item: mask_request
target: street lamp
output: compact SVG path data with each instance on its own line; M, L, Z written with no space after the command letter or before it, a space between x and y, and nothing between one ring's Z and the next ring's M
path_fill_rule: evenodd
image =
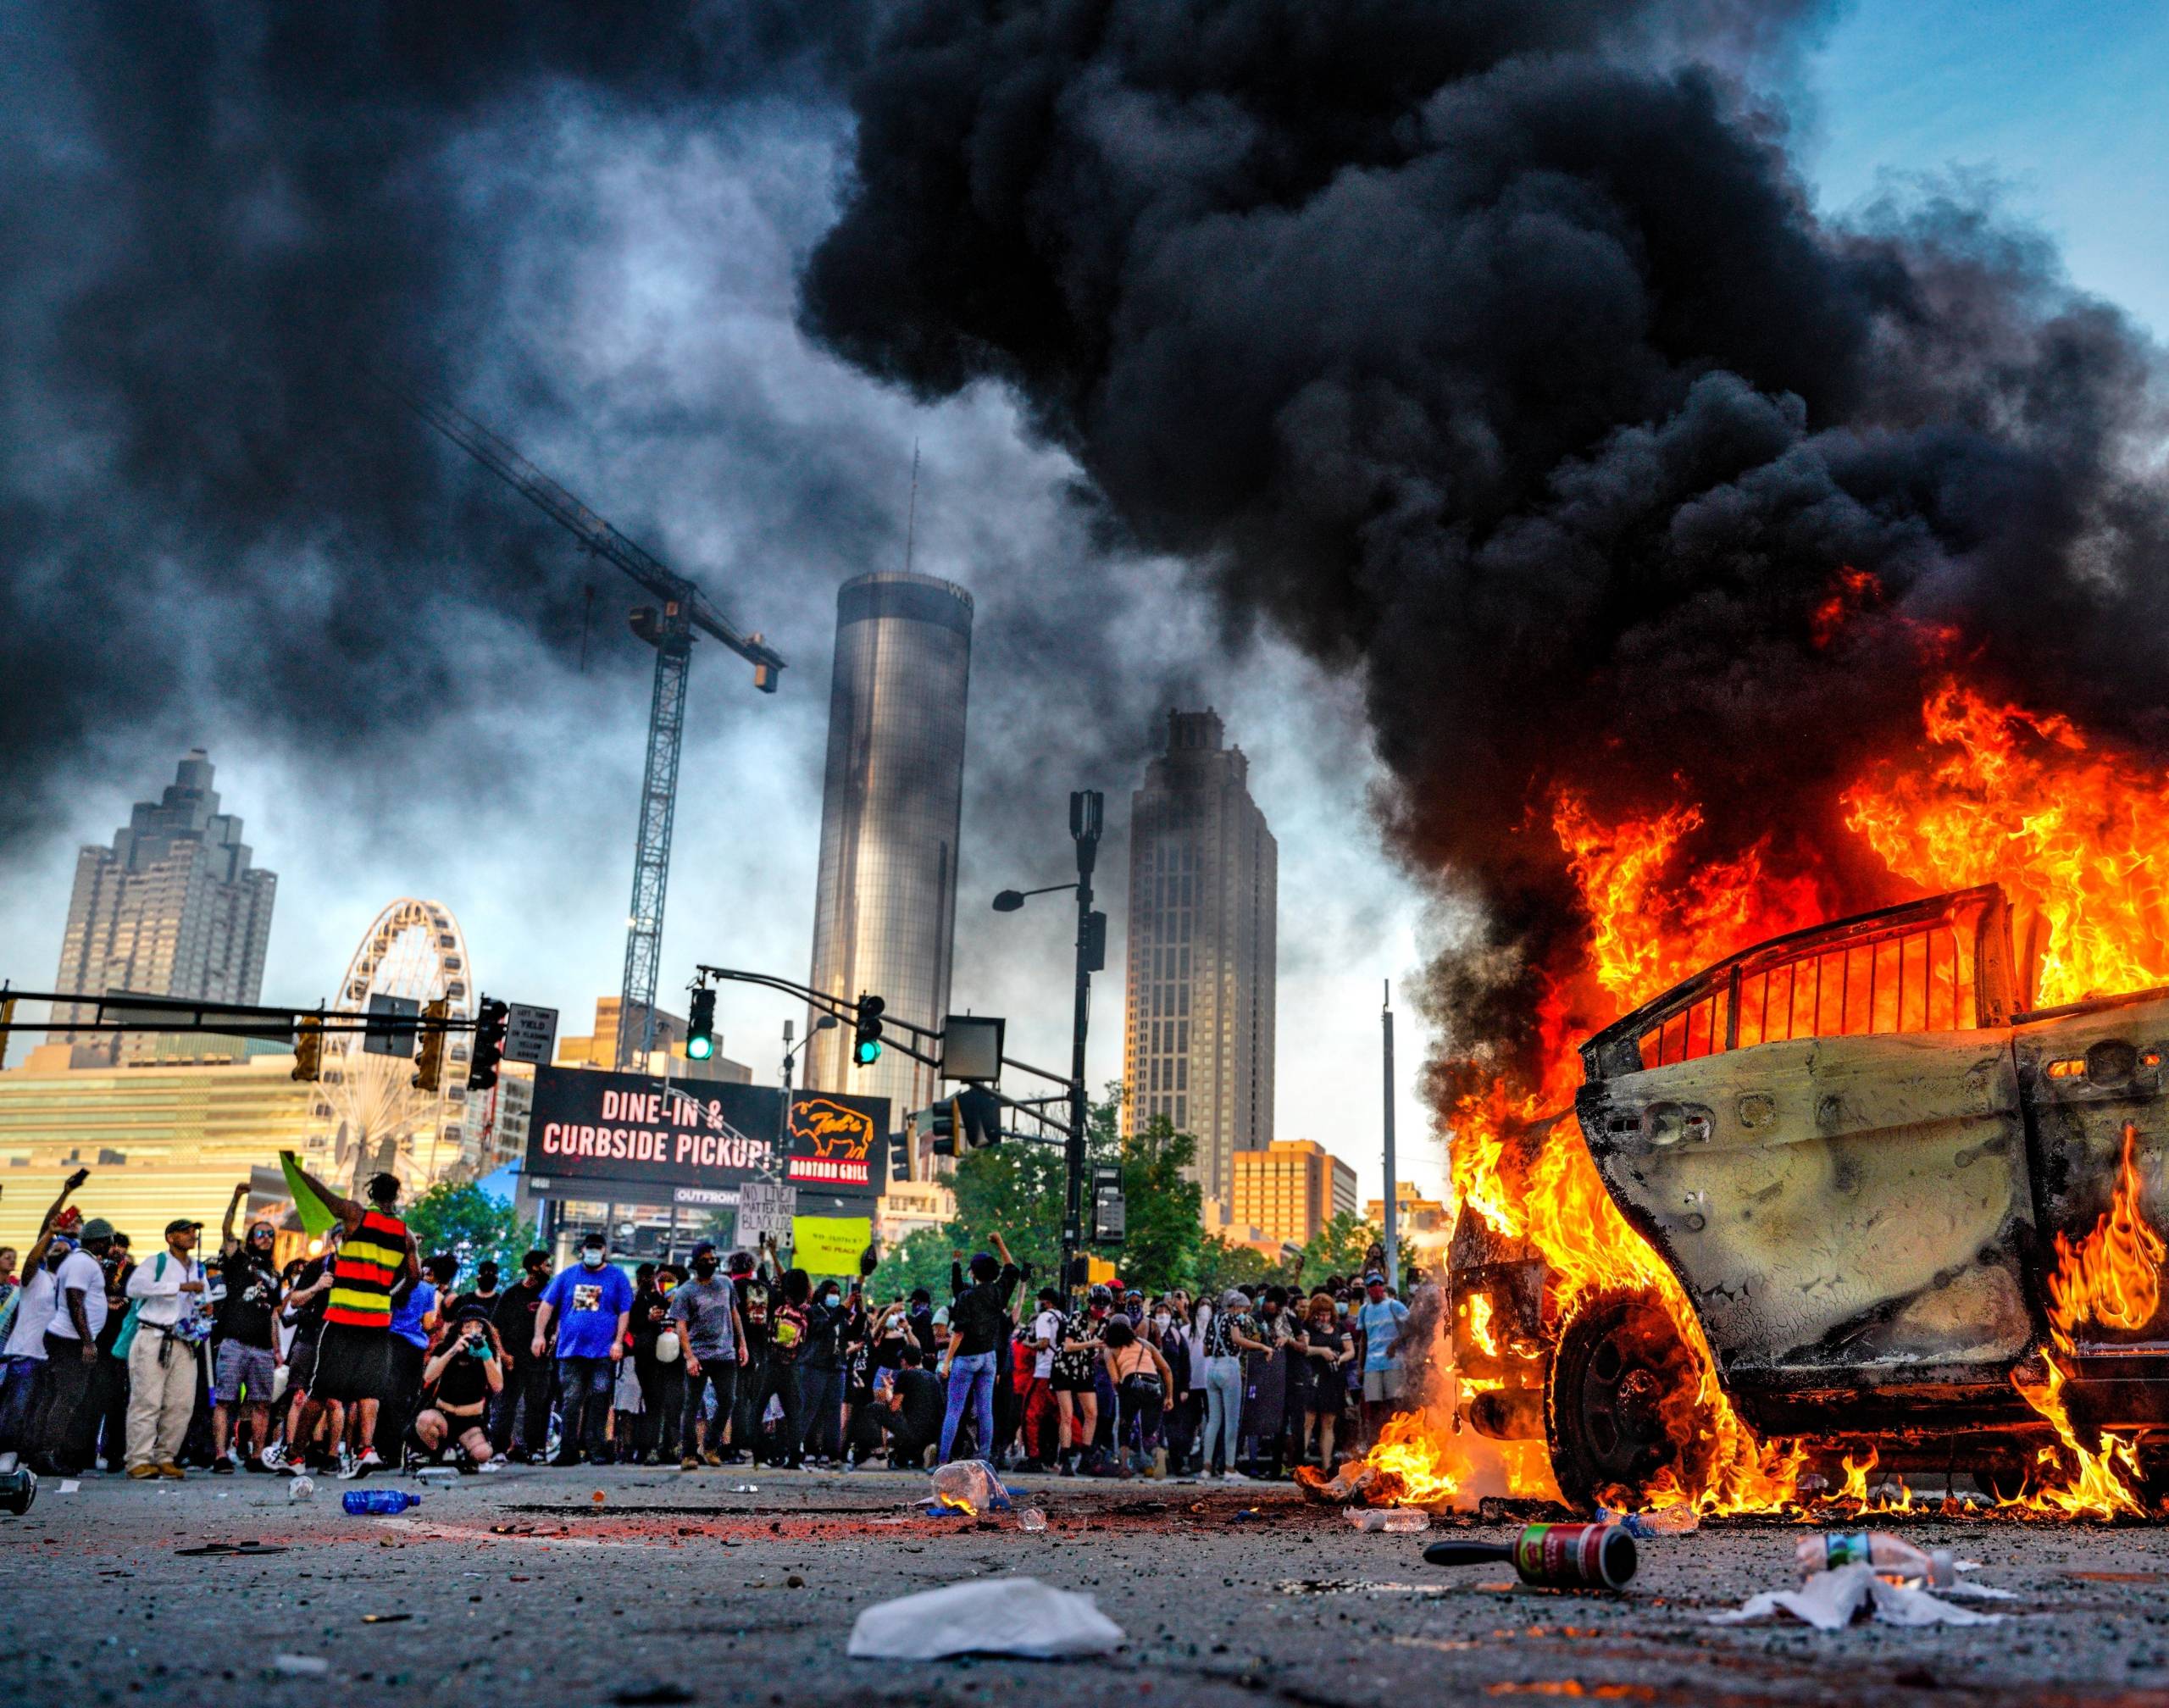
M1004 890L994 896L993 910L1006 912L1018 911L1029 896L1074 890L1078 897L1069 1134L1066 1141L1067 1184L1062 1238L1062 1286L1069 1290L1079 1285L1075 1258L1082 1239L1086 1117L1085 1055L1089 1022L1090 973L1105 968L1107 916L1094 910L1091 883L1102 826L1104 798L1099 790L1073 791L1070 799L1070 828L1075 848L1079 877L1075 883L1050 885L1029 890Z

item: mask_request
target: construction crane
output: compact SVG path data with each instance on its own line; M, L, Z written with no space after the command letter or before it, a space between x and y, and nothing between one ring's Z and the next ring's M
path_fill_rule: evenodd
M756 689L773 694L785 662L757 633L743 633L720 614L695 583L669 568L536 468L511 444L450 404L384 383L413 412L573 534L586 551L614 564L659 602L631 612L632 632L656 648L657 657L635 854L615 1064L621 1070L645 1061L653 1045L662 934L691 655L696 634L705 633L753 664Z

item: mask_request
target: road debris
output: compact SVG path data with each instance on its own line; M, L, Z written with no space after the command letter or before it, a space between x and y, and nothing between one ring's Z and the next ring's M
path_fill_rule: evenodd
M1617 1525L1531 1523L1511 1544L1450 1539L1432 1544L1423 1551L1426 1562L1445 1567L1510 1561L1524 1583L1542 1586L1620 1589L1634 1576L1638 1563L1635 1543L1624 1528Z
M925 1660L969 1654L992 1654L1035 1659L1055 1659L1110 1652L1126 1640L1122 1629L1099 1611L1093 1596L1052 1588L1035 1579L1027 1578L969 1581L878 1604L859 1613L846 1651L854 1658Z
M1811 1573L1799 1589L1764 1592L1750 1598L1740 1608L1709 1615L1712 1624L1745 1623L1783 1611L1821 1631L1839 1630L1865 1613L1877 1622L1906 1627L1945 1624L1966 1626L1997 1622L2003 1616L1960 1607L1916 1585L1888 1583L1870 1563L1856 1563ZM2009 1593L1969 1588L1970 1592L2009 1599Z

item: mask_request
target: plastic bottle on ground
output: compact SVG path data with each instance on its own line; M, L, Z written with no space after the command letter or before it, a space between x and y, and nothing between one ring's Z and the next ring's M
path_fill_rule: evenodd
M313 1479L306 1473L297 1473L289 1480L286 1497L290 1503L310 1500L316 1490Z
M1881 1531L1828 1532L1803 1538L1796 1545L1795 1556L1803 1580L1822 1571L1854 1564L1869 1564L1878 1575L1922 1583L1932 1587L1949 1587L1955 1579L1955 1564L1949 1550L1924 1550L1897 1536Z
M990 1467L982 1460L953 1461L938 1467L931 1478L931 1494L935 1505L941 1509L979 1514L1011 1509L1011 1501L1007 1492Z
M1597 1522L1618 1524L1639 1540L1661 1535L1692 1533L1699 1528L1699 1515L1695 1506L1683 1503L1650 1512L1618 1512L1607 1508L1598 1509Z
M422 1496L407 1490L380 1489L347 1490L342 1496L342 1506L347 1514L356 1516L371 1515L386 1516L395 1515L421 1504Z
M1039 1508L1029 1507L1018 1511L1017 1517L1017 1528L1021 1531L1031 1533L1043 1532L1048 1528L1046 1513Z
M1346 1516L1354 1529L1366 1533L1417 1533L1428 1530L1430 1522L1428 1515L1419 1510L1407 1508L1356 1508L1348 1510Z

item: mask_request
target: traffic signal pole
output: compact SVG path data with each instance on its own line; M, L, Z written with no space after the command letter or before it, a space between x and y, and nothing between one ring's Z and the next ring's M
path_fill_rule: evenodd
M1073 1048L1070 1088L1070 1129L1066 1147L1066 1206L1062 1231L1062 1284L1073 1294L1084 1281L1077 1273L1077 1256L1083 1244L1087 1120L1086 1056L1090 996L1090 974L1104 947L1104 928L1095 923L1092 883L1101 829L1103 798L1099 790L1083 790L1072 794L1070 819L1078 868Z

